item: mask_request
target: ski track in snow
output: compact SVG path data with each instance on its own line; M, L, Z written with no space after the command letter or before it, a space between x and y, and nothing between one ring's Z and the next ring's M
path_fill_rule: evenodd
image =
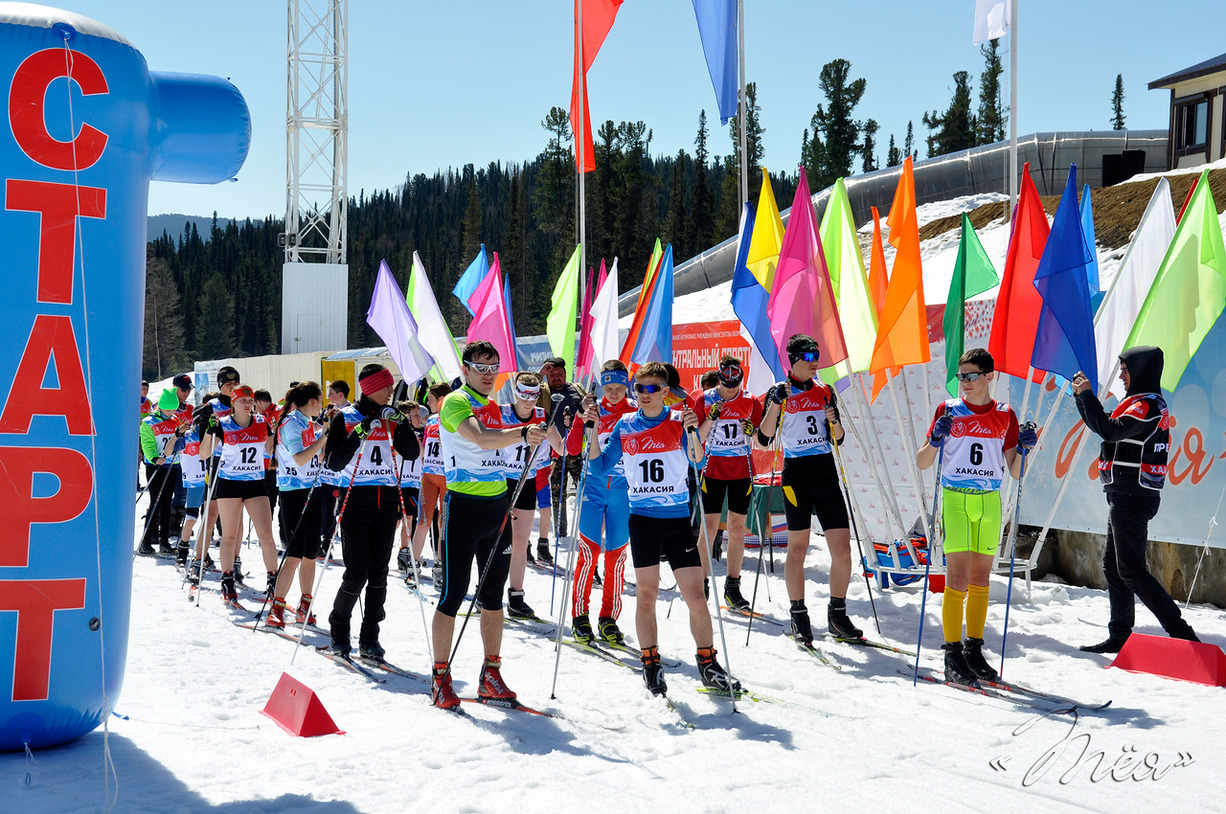
M503 675L524 703L564 716L556 720L465 703L466 719L430 707L425 683L390 675L374 686L311 652L280 638L235 627L221 604L216 573L207 577L200 609L189 603L170 561L136 558L131 632L125 682L108 727L119 787L115 811L367 812L540 810L565 806L591 810L733 811L768 802L772 810L869 807L874 811L1146 811L1161 810L1226 811L1226 782L1218 768L1226 750L1220 729L1226 710L1223 690L1104 668L1109 658L1078 653L1075 646L1105 637L1106 593L1047 581L1035 583L1029 600L1022 580L1014 585L1005 678L1087 702L1114 701L1110 710L1043 717L1033 709L910 680L911 657L830 642L818 644L843 670L837 672L798 650L776 625L756 623L746 648L746 619L725 617L726 651L715 632L721 659L748 688L786 703L739 702L735 716L727 699L700 694L684 605L662 589L658 612L661 652L682 665L665 669L671 697L693 730L644 689L638 674L563 647L555 701L549 698L555 658L552 641L515 624L505 628ZM62 748L0 758L12 800L3 808L28 814L104 810L102 729ZM284 670L313 689L345 734L295 739L259 713ZM876 636L864 581L857 577L849 593L849 610L870 636L913 649L919 620L919 585L873 592L884 635ZM382 637L390 662L423 676L430 666L417 598L400 585L393 565ZM816 532L807 561L806 596L816 626L821 631L830 558ZM474 695L482 655L475 622L466 631L453 668L459 694ZM787 618L780 550L774 576L764 570L758 599L761 612ZM992 662L998 665L1007 581L994 577L986 638ZM921 664L939 669L940 602L929 596ZM1194 606L1188 617L1203 639L1226 641L1226 619L1213 607ZM529 567L525 587L537 614L549 614L551 577ZM1107 770L1118 761L1117 776L1148 759L1162 771L1160 780L1113 779ZM339 582L339 569L330 565L320 593L321 623ZM621 626L633 637L634 602L626 596ZM1138 632L1162 634L1153 619L1140 607ZM748 597L757 561L750 551L742 574ZM1050 749L1054 757L1045 773L1033 768ZM247 547L244 563L259 563L258 549ZM1084 746L1102 762L1078 760ZM248 591L242 601L254 611L260 604Z

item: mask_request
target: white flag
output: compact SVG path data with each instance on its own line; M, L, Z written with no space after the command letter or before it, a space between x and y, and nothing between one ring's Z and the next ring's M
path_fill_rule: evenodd
M407 298L409 308L417 323L418 337L422 345L434 358L438 370L447 381L461 376L462 368L454 340L442 315L419 255L414 251Z
M1006 36L1009 32L1011 24L1011 11L1010 0L976 0L975 21L973 39L973 44L978 44Z
M1172 198L1169 185L1165 178L1160 178L1110 289L1104 297L1095 318L1095 336L1100 393L1106 392L1109 383L1111 392L1122 398L1124 392L1122 382L1113 377L1118 359L1175 234L1176 228Z
M417 326L404 298L385 260L382 260L380 266L371 302L366 315L367 322L385 344L389 355L397 365L403 381L409 383L425 375L434 363L434 359L419 343Z
M618 327L618 281L617 258L615 257L610 271L603 286L593 302L589 313L593 320L591 332L592 354L592 369L595 374L604 362L618 358L620 347Z

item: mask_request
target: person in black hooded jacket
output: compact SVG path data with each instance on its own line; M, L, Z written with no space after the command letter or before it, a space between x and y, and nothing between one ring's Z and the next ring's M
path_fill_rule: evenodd
M1156 515L1165 479L1170 438L1170 417L1160 389L1164 357L1160 347L1137 346L1120 353L1120 376L1125 388L1125 397L1108 416L1086 378L1080 371L1072 382L1080 415L1088 428L1103 438L1099 461L1099 471L1109 508L1104 563L1110 605L1109 638L1097 644L1082 646L1081 651L1096 653L1119 653L1134 628L1134 596L1141 600L1172 638L1199 641L1168 592L1147 569L1146 554L1149 521Z

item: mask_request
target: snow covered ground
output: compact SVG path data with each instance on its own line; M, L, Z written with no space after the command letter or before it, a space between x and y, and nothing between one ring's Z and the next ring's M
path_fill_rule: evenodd
M700 694L684 606L665 590L658 607L662 654L682 664L667 670L671 698L693 729L646 692L637 674L564 646L555 701L550 698L555 654L550 640L523 627L507 625L504 676L523 702L563 716L553 719L465 704L468 719L431 708L424 683L392 676L377 686L292 643L233 626L210 576L200 609L190 603L170 562L137 557L128 670L108 736L118 784L114 811L334 812L620 810L694 811L799 810L942 811L1226 811L1226 780L1219 769L1225 754L1226 691L1108 668L1109 658L1078 653L1075 646L1105 638L1106 594L1050 582L1014 586L1005 677L1089 702L1113 701L1103 712L1042 716L1036 710L935 685L911 686L909 657L833 643L822 645L838 671L797 650L777 624L757 623L746 647L746 621L724 619L728 642L720 657L747 686L782 703L738 703ZM104 733L100 730L60 749L0 756L0 783L9 790L2 809L26 814L104 810ZM311 687L346 734L295 739L259 713L284 670ZM429 664L419 601L392 574L383 639L390 661L424 676ZM913 649L922 600L917 586L874 593L883 634L875 634L864 580L852 583L849 610L874 637ZM817 534L807 562L809 606L820 629L829 559ZM453 668L460 693L473 695L481 657L478 632L470 625ZM780 551L775 575L764 574L757 607L780 620L787 615ZM1192 607L1189 621L1209 642L1226 643L1226 618L1214 607ZM986 641L999 654L1007 582L994 580ZM939 602L928 601L922 664L939 666ZM544 616L554 585L548 574L528 569L527 600ZM324 578L320 604L329 606L340 577L333 567ZM1139 632L1161 633L1150 615L1138 610ZM633 631L634 600L627 595L622 628ZM755 556L746 557L746 595L752 588ZM244 562L258 564L257 551L244 549Z

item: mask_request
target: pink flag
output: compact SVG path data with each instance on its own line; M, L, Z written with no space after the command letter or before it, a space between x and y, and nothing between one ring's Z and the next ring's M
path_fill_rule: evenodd
M496 251L490 269L473 294L472 301L476 304L474 316L465 341L470 342L483 340L492 343L500 356L500 372L507 373L514 372L517 368L516 358L508 314L506 308L498 255Z
M582 380L590 377L594 350L592 339L593 318L590 313L592 304L607 279L607 271L604 259L602 258L600 268L599 277L595 279L589 277L588 284L585 292L583 310L581 316L581 331L579 355L577 370Z
M848 355L820 239L806 175L802 166L790 216L786 227L772 289L767 307L771 333L784 369L790 368L786 347L789 338L799 332L815 337L821 351L820 367L825 368L847 359Z

